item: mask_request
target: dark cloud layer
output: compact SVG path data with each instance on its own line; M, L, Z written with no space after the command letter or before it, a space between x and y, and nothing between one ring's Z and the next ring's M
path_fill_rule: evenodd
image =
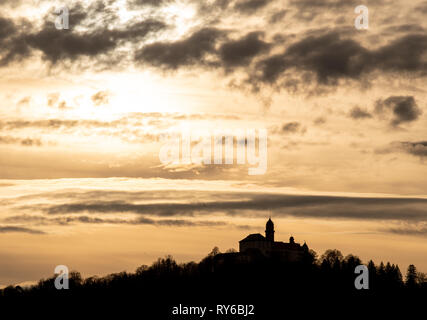
M411 224L407 224L407 223L402 226L395 227L389 228L384 229L385 232L401 235L412 236L418 236L427 237L427 226L425 223Z
M234 9L242 13L249 14L253 13L257 11L262 8L266 7L268 4L272 2L272 0L237 0L234 5Z
M205 57L207 54L215 52L215 46L220 37L224 36L224 32L215 28L204 28L195 32L187 38L173 42L156 42L148 45L137 51L135 57L136 61L158 67L169 69L177 69L182 66L199 65L208 65Z
M386 72L405 72L420 76L425 76L427 69L427 65L423 59L423 57L427 51L427 36L423 34L411 34L403 36L380 48L371 50L364 47L354 39L344 38L339 31L332 31L326 34L314 36L310 35L292 44L281 54L276 54L259 61L257 65L257 72L250 82L256 85L260 83L274 84L288 71L302 71L316 78L307 77L302 81L307 82L315 80L319 85L337 85L340 80L359 80L375 71Z
M133 9L135 9L143 7L160 7L170 3L172 3L175 1L173 0L128 0L127 2L129 7Z
M402 151L411 155L420 157L422 158L427 157L427 141L411 142L406 141L404 142L393 142L390 147L386 150L391 151Z
M137 192L95 190L86 192L65 192L43 196L43 194L26 196L15 201L14 206L19 214L3 218L2 222L8 225L17 224L21 227L46 226L53 225L70 226L79 224L143 225L189 227L228 227L250 229L248 225L235 224L229 219L234 217L261 218L267 214L273 214L275 218L286 217L320 219L371 221L381 221L418 230L427 223L427 199L419 198L328 196L308 195L294 195L263 193L239 192L228 193L208 191L186 191L178 194L171 190L147 191ZM56 200L57 204L49 204L45 202L37 205L35 200L41 197ZM29 206L16 206L16 202L31 200L33 204ZM225 217L229 218L213 221L205 217ZM395 229L388 232L398 233ZM1 203L6 206L12 204Z
M0 31L1 58L0 63L6 65L12 62L21 60L34 54L38 51L42 53L43 59L53 64L67 61L76 62L81 58L88 57L97 57L111 53L125 42L132 42L141 41L150 34L158 32L167 28L163 21L149 17L130 21L125 25L120 24L116 10L112 8L108 2L98 0L86 5L78 3L69 8L70 30L57 30L55 26L56 15L52 13L42 18L44 22L40 28L28 21L21 22L17 26L13 20L0 17L0 25L4 31ZM113 54L109 59L113 62L115 58Z
M89 212L102 214L109 213L130 213L163 217L180 216L193 216L219 212L232 216L252 216L258 212L274 211L275 216L293 216L303 218L323 218L369 220L398 220L427 221L427 199L415 198L364 198L329 196L309 196L262 194L234 194L236 200L189 203L167 202L152 204L139 204L123 201L97 201L70 203L56 205L33 207L50 215L73 214Z
M339 33L331 33L321 36L310 36L295 43L288 47L285 52L265 59L258 64L262 72L259 80L269 83L276 81L281 74L288 69L295 68L315 74L319 83L326 84L336 84L340 78L359 78L365 68L363 64L366 60L366 55L369 52L353 40L345 39L341 39Z
M0 233L18 233L37 234L44 234L44 232L39 230L32 229L24 227L10 226L0 226Z
M108 53L119 45L120 41L133 41L144 38L151 32L156 32L166 27L165 23L155 20L149 19L147 20L133 23L120 29L97 29L87 32L80 32L64 30L57 30L52 23L46 23L39 32L26 36L24 40L31 48L40 50L43 54L43 57L50 62L56 63L63 59L70 60L75 60L82 56L94 57L99 55Z
M11 19L0 16L0 37L0 67L7 65L11 62L15 61L19 61L26 58L30 56L30 50L25 40L21 39L19 35L23 35L27 32L29 32L29 28L30 24L28 21L21 22L18 24Z
M14 23L12 20L2 17L0 17L0 41L6 39L9 35L14 33L17 31Z
M238 40L232 41L227 42L221 45L219 49L219 54L225 68L231 68L235 66L241 66L248 65L253 57L254 57L269 50L271 44L269 44L260 39L264 34L261 32L252 32Z
M407 123L412 122L418 119L422 113L422 110L418 106L413 96L392 96L384 100L378 100L376 104L375 109L376 113L382 116L390 117L390 124L393 126L397 126L403 123Z
M59 225L64 226L73 225L77 223L88 224L103 224L142 225L165 226L188 227L223 227L231 224L221 221L193 221L186 219L153 219L145 217L138 217L135 219L112 219L95 217L85 216L69 216L53 218L49 218L41 216L25 215L17 215L19 216L14 216L3 219L4 222L11 223L29 223L32 225ZM23 229L25 233L26 228L8 227L8 230ZM240 228L249 227L244 225L237 226ZM43 233L41 232L35 231L34 233Z
M156 40L156 35L169 27L160 14L151 15L122 24L114 7L108 2L99 0L87 5L77 3L71 10L71 30L56 30L51 15L43 18L47 21L37 28L29 21L16 21L0 16L0 63L4 65L27 58L41 51L43 59L53 64L63 62L82 63L94 57L92 63L102 63L112 67L123 61L168 70L195 67L230 72L235 66L243 66L248 79L242 82L256 91L265 85L291 90L306 85L337 86L343 80L362 81L388 72L406 76L425 77L427 70L425 56L427 52L427 35L419 29L410 28L393 36L388 43L375 47L368 47L359 41L354 30L336 28L313 30L292 35L281 34L267 41L263 39L266 28L253 29L233 40L227 36L239 32L239 27L222 30L218 24L219 19L200 24L177 40ZM268 6L272 0L242 0L229 2L222 0L217 0L210 5L204 5L194 1L189 1L208 12L219 9L223 12L253 13ZM348 7L355 5L356 1L322 1L304 0L291 2L291 6L303 9L307 8L322 9ZM133 6L151 7L155 10L170 1L134 0L129 2ZM269 14L271 23L278 22L287 11L280 10ZM145 42L146 37L151 37L149 43ZM126 53L122 50L126 44ZM375 5L381 4L376 0Z
M301 9L310 9L318 7L323 9L328 8L337 8L350 7L354 7L361 3L356 0L324 0L320 1L314 0L291 0L290 3L291 5L296 6ZM378 0L376 1L379 2Z
M106 36L101 32L94 32L83 34L78 34L71 31L59 31L51 24L46 24L42 30L34 34L28 35L24 41L28 43L30 47L39 50L43 53L43 57L54 64L64 59L75 59L81 56L95 56L107 52L115 47L115 43L112 37Z

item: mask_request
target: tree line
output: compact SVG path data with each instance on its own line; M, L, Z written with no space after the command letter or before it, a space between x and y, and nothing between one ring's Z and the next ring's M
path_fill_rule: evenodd
M363 264L360 258L351 254L344 257L340 251L335 249L326 250L320 257L312 250L307 252L300 262L288 262L274 257L266 258L261 255L255 255L250 259L242 259L241 255L233 250L222 253L215 247L208 255L199 262L178 263L172 256L160 258L149 266L142 265L133 272L120 272L101 277L95 276L83 278L79 272L74 271L69 273L69 290L57 290L54 284L56 276L41 280L31 287L9 286L0 291L0 303L10 301L19 301L21 306L28 302L39 301L39 304L52 306L54 301L60 305L63 300L78 306L91 302L91 306L110 300L109 307L123 303L127 305L134 300L152 310L161 310L166 313L170 306L179 301L190 301L194 303L218 303L226 301L247 302L258 306L258 310L271 311L272 306L280 307L284 300L293 305L298 305L305 301L312 303L327 303L341 301L340 304L360 299L366 303L386 301L385 297L427 296L427 288L426 275L418 271L411 263L403 276L398 265L389 262L376 264L371 259L366 265L369 271L369 290L357 290L354 285L356 267Z

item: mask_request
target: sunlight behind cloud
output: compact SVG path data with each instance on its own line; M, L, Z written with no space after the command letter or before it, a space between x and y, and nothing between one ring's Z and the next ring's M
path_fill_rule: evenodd
M194 7L186 5L181 2L177 2L168 6L164 9L165 13L169 18L173 20L176 27L177 36L182 36L194 25L193 20L196 12Z

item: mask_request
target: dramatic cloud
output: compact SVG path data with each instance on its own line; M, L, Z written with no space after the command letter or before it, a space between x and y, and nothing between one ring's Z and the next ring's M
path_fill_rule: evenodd
M393 126L397 126L403 123L408 123L417 120L422 113L422 110L418 106L413 96L392 96L384 100L378 100L376 104L375 109L376 113L382 116L390 118L390 124Z
M235 193L232 199L225 201L210 201L190 203L181 203L176 201L140 204L123 201L92 201L51 205L31 206L32 210L39 210L49 215L77 214L86 212L96 214L113 214L130 213L163 217L180 216L189 216L194 217L219 212L231 216L253 217L255 212L260 212L263 216L266 211L273 211L277 217L292 216L302 218L320 218L371 220L393 220L416 221L427 221L427 199L417 198L376 198L372 197L360 198L354 197L320 196L286 195L268 194Z
M151 65L168 69L176 69L183 66L198 65L209 65L208 61L204 60L207 54L215 52L215 45L219 38L223 36L224 32L215 28L204 28L193 33L192 35L185 39L172 42L156 42L148 45L136 52L135 58L137 62L151 64Z
M0 17L0 66L4 66L10 63L11 61L24 59L30 55L30 51L26 43L20 39L18 39L20 31L23 34L28 31L29 22L27 21L22 22L18 25L12 20L4 17Z
M372 52L372 64L370 67L378 70L398 72L410 72L418 75L425 76L427 71L427 64L425 60L425 55L427 51L427 35L424 33L420 34L411 34L405 35L378 49Z
M323 85L336 86L341 79L354 80L359 80L363 77L375 71L394 72L409 72L419 76L424 76L427 70L427 64L422 60L427 51L427 35L407 35L375 50L369 50L353 39L343 39L341 32L334 31L318 36L309 36L292 44L281 54L276 54L258 61L257 70L250 82L259 86L259 82L271 84L276 83L285 72L295 70L305 72L309 75L315 75L315 79L306 76L302 83L308 83L314 80L319 84Z
M45 59L55 64L61 60L66 59L74 60L80 56L95 56L102 53L105 53L114 48L116 44L113 38L101 32L93 32L86 34L78 34L71 32L58 31L52 24L47 24L41 31L35 34L29 35L27 41L31 47L39 50L42 52Z
M407 29L390 38L389 42L378 47L369 47L361 42L354 32L336 26L329 29L302 31L296 34L267 34L269 24L247 34L240 34L240 38L230 40L226 35L239 32L239 28L221 28L220 18L194 26L179 38L171 40L166 37L156 37L159 32L176 26L167 26L163 20L160 7L171 1L133 0L128 3L133 7L152 7L156 13L143 20L135 19L122 23L117 9L108 2L97 1L89 5L77 4L70 9L71 30L56 30L50 14L38 28L28 21L20 22L0 17L1 64L5 65L13 61L21 60L41 52L43 59L53 64L87 62L87 58L98 58L91 61L114 66L121 62L154 67L171 70L196 66L210 70L231 72L235 66L245 66L246 80L242 84L248 84L255 92L265 85L293 91L307 85L336 87L342 80L367 81L386 73L398 73L405 76L425 77L427 70L425 56L427 52L427 35L418 28ZM253 13L269 5L272 0L240 0L229 3L223 0L204 5L193 1L186 4L197 4L198 9L230 11L240 13ZM299 10L309 9L322 10L358 5L355 1L323 1L303 0L290 3ZM273 24L283 18L287 11L270 12L269 23ZM194 21L205 16L199 11ZM263 40L264 32L266 39L274 39L268 42ZM232 5L232 10L225 10ZM375 5L381 4L376 0Z
M22 241L20 258L12 264L5 255L12 272L16 266L27 266L25 278L34 265L24 255L40 256L43 264L52 265L63 252L77 253L88 242L84 235L91 229L90 242L94 244L78 264L87 269L89 256L101 261L101 267L115 268L122 262L133 264L145 255L157 254L165 246L180 253L181 257L196 257L221 236L233 242L243 236L236 228L262 227L266 216L272 215L281 234L291 233L320 249L334 239L339 239L348 251L350 243L358 243L361 256L375 249L387 255L409 249L401 261L427 264L421 253L427 245L418 239L402 239L399 235L426 236L427 208L425 172L427 155L426 119L422 114L426 102L427 48L426 3L422 1L357 0L77 0L69 2L70 30L57 30L55 9L61 2L1 0L0 29L1 112L0 119L0 207L0 232L7 238L19 236ZM247 176L249 164L218 165L192 164L161 164L158 149L166 142L160 137L179 133L187 127L194 139L189 146L197 148L197 134L209 136L214 130L268 128L268 170L263 176ZM354 27L355 7L362 4L369 6L369 30L358 30ZM107 237L121 237L126 246L103 246ZM48 251L40 249L45 236L30 236L45 233L56 245ZM162 239L161 243L140 245L153 237ZM246 146L245 138L236 138L236 144ZM217 139L213 141L215 150L224 143ZM127 259L109 259L118 253ZM202 240L191 244L192 235ZM180 231L176 236L167 236L174 230Z
M295 68L315 74L319 83L326 84L336 84L338 79L347 77L352 78L359 78L364 70L363 61L367 51L356 42L352 40L344 39L340 39L339 33L332 33L322 36L310 36L291 45L283 54L279 54L266 58L259 63L262 72L259 80L270 83L276 81L281 74L288 69Z
M43 54L43 57L54 64L63 59L74 60L81 56L93 57L98 55L107 53L119 45L119 41L135 40L143 38L151 32L155 32L165 28L165 23L158 21L149 19L149 20L134 23L121 29L97 29L87 32L82 33L74 31L57 30L52 23L46 23L38 33L28 35L25 40L32 48L40 50Z
M10 35L15 33L16 31L17 33L17 29L13 21L7 18L1 17L0 18L0 41L1 41L9 37Z
M0 32L0 42L3 52L1 61L2 65L28 57L35 50L41 52L43 59L53 64L65 61L70 61L74 62L83 57L92 57L109 54L116 48L126 42L141 41L150 34L163 30L168 26L162 21L151 18L141 20L132 20L123 25L119 23L117 12L109 4L102 1L95 1L87 6L77 3L69 9L70 15L70 30L57 30L54 22L55 16L49 15L44 17L44 22L40 28L26 20L18 28L12 20L0 18L0 24L3 28ZM114 61L115 57L110 57L110 61ZM100 25L98 21L104 21Z
M225 66L225 68L231 68L235 66L239 66L248 65L253 57L267 51L270 47L270 45L260 39L264 34L261 32L251 32L239 40L231 41L222 44L219 50L219 55Z

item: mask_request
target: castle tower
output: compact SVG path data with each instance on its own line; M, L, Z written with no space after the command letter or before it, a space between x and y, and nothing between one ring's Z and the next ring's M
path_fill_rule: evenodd
M265 229L266 239L269 241L274 242L274 232L275 234L274 228L274 224L270 218L267 222L266 225L266 231Z

